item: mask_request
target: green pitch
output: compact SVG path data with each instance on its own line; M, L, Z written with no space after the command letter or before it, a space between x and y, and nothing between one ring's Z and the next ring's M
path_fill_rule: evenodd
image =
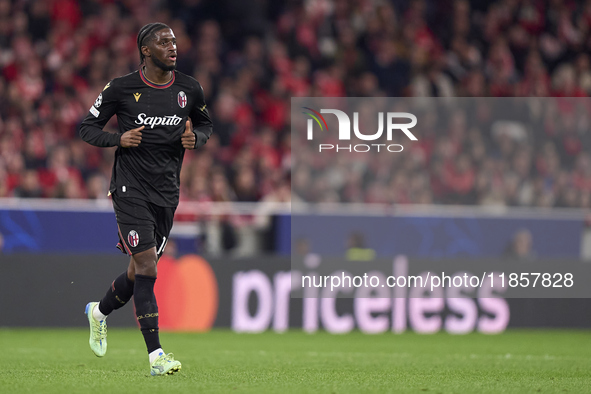
M337 336L320 333L310 335L300 332L253 334L237 334L227 331L216 331L204 334L162 333L162 342L166 351L171 352L183 363L182 371L172 376L151 377L141 334L137 330L109 329L109 350L104 358L96 358L89 348L87 330L59 330L1 329L0 334L0 392L5 393L151 393L253 392L297 393L308 392L336 393L385 392L480 393L485 392L567 392L574 393L591 392L591 331L513 331L497 336L474 334L464 336L403 334L365 335L358 333Z

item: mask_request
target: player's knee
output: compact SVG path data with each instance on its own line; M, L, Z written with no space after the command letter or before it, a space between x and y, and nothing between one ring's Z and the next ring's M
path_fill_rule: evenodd
M157 276L157 270L156 266L157 260L157 255L151 251L147 251L145 252L139 253L133 256L134 257L135 273L136 274L151 276Z
M157 270L155 262L150 262L146 261L138 262L136 260L135 274L150 276L156 277L157 275Z
M130 280L134 281L135 273L135 262L133 258L134 257L131 257L127 272L127 275Z

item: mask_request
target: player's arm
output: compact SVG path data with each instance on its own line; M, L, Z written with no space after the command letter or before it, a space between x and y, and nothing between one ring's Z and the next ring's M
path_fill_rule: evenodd
M183 145L186 149L196 149L202 147L207 141L213 132L213 123L206 107L203 90L200 84L198 85L195 92L196 98L195 103L189 115L192 122L192 130L189 122L186 123L186 130L183 136ZM191 148L191 142L194 137L194 143L193 148ZM193 136L189 135L187 131L192 131Z
M117 99L116 88L111 80L99 95L90 109L88 114L80 126L80 136L86 142L92 145L100 147L106 147L119 146L121 135L103 131L104 126L116 112L117 108Z
M133 147L137 147L141 142L141 131L145 126L130 130L122 134L118 133L111 133L103 131L104 126L116 112L117 108L117 97L116 86L113 86L113 81L110 81L99 95L90 109L88 114L80 126L80 136L85 142L98 147L109 147L118 146L126 148Z

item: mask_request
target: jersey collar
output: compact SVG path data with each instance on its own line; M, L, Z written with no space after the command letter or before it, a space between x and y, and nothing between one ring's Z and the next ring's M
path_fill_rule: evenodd
M150 81L146 78L144 74L143 67L141 67L139 71L140 76L143 82L147 85L153 88L160 89L164 89L169 87L174 83L175 79L176 72L173 71L172 77L170 81L164 84L157 84Z

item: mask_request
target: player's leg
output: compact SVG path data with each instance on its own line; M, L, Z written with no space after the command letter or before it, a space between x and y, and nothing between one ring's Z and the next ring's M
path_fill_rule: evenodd
M151 363L162 351L159 340L158 323L158 309L154 292L154 286L157 274L156 268L157 258L156 248L157 244L156 231L158 218L156 208L144 200L119 196L114 193L113 202L117 218L119 237L120 241L119 248L132 256L125 280L132 281L133 287L134 304L137 319L149 353Z
M169 235L172 227L175 208L167 208L152 206L151 208L156 224L154 233L155 247L147 260L145 265L140 269L141 261L136 260L136 276L140 271L148 277L152 272L156 278L157 274L157 270L156 266L157 262L162 255L167 244ZM151 374L157 376L173 373L181 369L181 363L174 359L173 353L165 354L159 346L156 350L150 350L156 347L155 341L150 345L154 338L149 337L154 334L148 334L144 336L148 349L151 367ZM158 316L152 322L156 328L156 333L158 333ZM157 302L155 296L153 301ZM145 331L142 326L143 334ZM138 282L136 278L136 286ZM137 289L136 291L136 299L137 297Z
M112 311L120 308L126 304L132 297L134 289L134 276L135 266L133 257L131 257L128 269L117 277L112 283L105 295L99 302L91 302L87 304L85 312L89 321L90 331L89 345L94 353L99 357L105 356L107 348L107 329L106 318Z
M157 273L156 263L157 261L156 248L152 247L151 249L135 254L134 255L135 272L134 301L137 319L144 337L148 352L151 356L152 362L152 353L160 349L158 321L158 308L154 292L154 286L156 281Z
M101 320L105 318L114 310L121 308L130 300L134 292L135 268L134 258L132 256L127 270L119 275L113 282L105 295L93 312L93 316L98 320Z
M101 302L91 302L86 305L85 312L89 321L90 331L89 343L92 350L97 356L101 357L105 355L107 348L107 329L106 318L113 310L121 308L130 300L134 292L135 264L132 256L127 270L115 278ZM154 227L152 215L149 208L145 203L131 199L119 198L114 193L112 200L117 221L119 241L117 246L122 252L131 256L134 248L140 251L148 249L153 246L148 242L154 243L153 237ZM140 243L140 232L146 239ZM127 237L122 236L127 233Z
M173 354L165 354L161 347L159 339L158 314L158 308L156 298L154 292L154 287L157 275L157 265L158 258L156 246L148 250L134 254L135 270L134 304L135 304L137 318L148 350L151 367L151 374L155 376L171 374L181 369L181 363L173 359Z

